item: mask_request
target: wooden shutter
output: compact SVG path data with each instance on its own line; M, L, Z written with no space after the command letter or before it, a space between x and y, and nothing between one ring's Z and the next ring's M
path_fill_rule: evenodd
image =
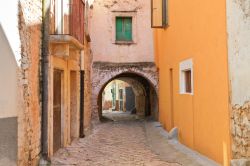
M125 33L124 31L125 35L125 40L127 41L131 41L132 39L132 18L131 18L127 17L129 18L124 18L124 29Z
M151 26L154 28L158 28L165 27L167 24L167 0L151 0Z
M123 28L122 17L117 17L116 20L116 40L118 41L123 40L123 33L122 35Z
M131 41L132 39L132 18L130 17L117 17L116 20L116 40L119 41Z

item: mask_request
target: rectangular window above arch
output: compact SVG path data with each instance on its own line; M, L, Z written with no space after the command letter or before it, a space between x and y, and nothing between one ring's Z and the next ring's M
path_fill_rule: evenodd
M132 41L132 17L116 17L116 41Z

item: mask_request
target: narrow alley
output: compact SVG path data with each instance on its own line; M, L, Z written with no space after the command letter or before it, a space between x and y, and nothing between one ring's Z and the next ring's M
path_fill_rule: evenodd
M166 138L162 133L159 123L148 119L139 118L137 115L133 115L125 112L104 112L103 115L106 119L104 122L95 124L91 133L85 138L74 141L71 145L56 152L56 153L52 158L52 166L65 166L63 165L72 166L178 166L182 165L189 166L215 166L216 164L209 160L191 152L182 147L176 148L177 146L168 142Z
M250 65L250 0L192 0L188 1L178 0L13 0L1 2L0 8L0 166L169 166L250 166L250 81L249 77Z
M176 166L179 164L171 164L161 160L156 154L152 152L147 144L147 137L146 139L144 120L130 120L128 121L110 121L96 126L90 136L88 136L84 139L81 139L72 143L72 145L66 148L59 150L52 159L52 165L65 165L72 166L76 165L83 166L117 166L121 165L142 166Z

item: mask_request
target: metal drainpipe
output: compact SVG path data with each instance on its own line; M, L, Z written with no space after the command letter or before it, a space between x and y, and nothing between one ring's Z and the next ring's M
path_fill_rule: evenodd
M83 67L81 64L80 79L80 129L79 133L80 131L79 135L80 133L80 138L84 138L85 137L84 132L84 80L85 72ZM81 52L81 61L82 63L82 58L84 58L84 56Z
M43 0L42 3L42 42L41 71L41 87L42 87L40 91L41 95L41 107L42 105L41 112L41 147L42 155L43 159L47 160L48 158L48 88L49 58L49 49L48 51L49 45L49 14L50 4L50 0Z

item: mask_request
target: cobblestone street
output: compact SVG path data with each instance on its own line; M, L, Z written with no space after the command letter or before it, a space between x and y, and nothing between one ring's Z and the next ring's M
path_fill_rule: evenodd
M152 152L147 144L145 129L145 124L144 120L136 120L132 115L130 120L126 119L126 121L111 121L104 123L99 124L94 127L92 134L83 139L78 140L72 143L72 145L66 148L59 150L52 159L52 165L56 166L59 165L65 165L69 166L73 165L86 166L138 166L177 166L177 164L169 163L160 160L158 156Z

